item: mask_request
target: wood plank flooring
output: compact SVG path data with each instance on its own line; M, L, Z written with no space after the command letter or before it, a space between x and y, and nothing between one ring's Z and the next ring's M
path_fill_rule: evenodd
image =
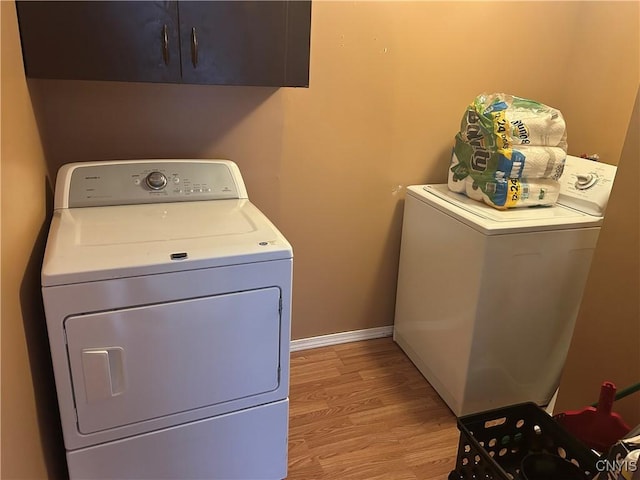
M289 480L350 479L375 480L443 480L454 467L459 437L455 417L433 389L390 337L296 352L291 353L290 416L289 443Z

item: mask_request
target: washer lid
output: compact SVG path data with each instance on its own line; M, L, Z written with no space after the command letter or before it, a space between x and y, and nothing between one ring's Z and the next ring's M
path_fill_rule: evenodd
M292 258L292 248L275 226L247 199L129 205L61 209L54 212L42 270L42 285L49 286L178 271L288 258Z
M473 228L487 235L492 235L588 227L600 226L602 222L602 217L590 215L559 204L549 207L518 208L506 210L499 210L469 198L462 194L450 191L447 184L432 184L411 186L406 189L408 194L454 217Z

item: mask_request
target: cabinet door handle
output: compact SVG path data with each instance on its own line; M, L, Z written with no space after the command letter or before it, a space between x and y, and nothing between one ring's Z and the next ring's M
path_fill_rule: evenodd
M198 43L197 38L196 29L197 28L193 27L191 33L191 45L192 63L194 68L196 68L198 63Z
M168 38L168 28L166 24L163 25L162 36L162 50L163 58L165 65L169 65L169 59Z

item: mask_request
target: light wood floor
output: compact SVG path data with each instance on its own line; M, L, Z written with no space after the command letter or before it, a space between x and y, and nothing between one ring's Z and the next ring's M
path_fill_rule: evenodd
M291 353L291 366L289 453L289 480L346 479L378 480L443 480L454 467L459 436L454 415L391 338L383 338Z

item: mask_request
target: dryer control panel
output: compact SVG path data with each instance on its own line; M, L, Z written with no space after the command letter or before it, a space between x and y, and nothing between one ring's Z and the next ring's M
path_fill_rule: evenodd
M68 164L59 169L56 185L55 208L69 208L148 203L158 203L249 198L237 164L226 160L132 160L128 161L85 162Z
M607 164L568 155L565 164L563 174L559 180L561 184L560 196L558 202L564 205L594 216L604 216L616 173L617 167Z

